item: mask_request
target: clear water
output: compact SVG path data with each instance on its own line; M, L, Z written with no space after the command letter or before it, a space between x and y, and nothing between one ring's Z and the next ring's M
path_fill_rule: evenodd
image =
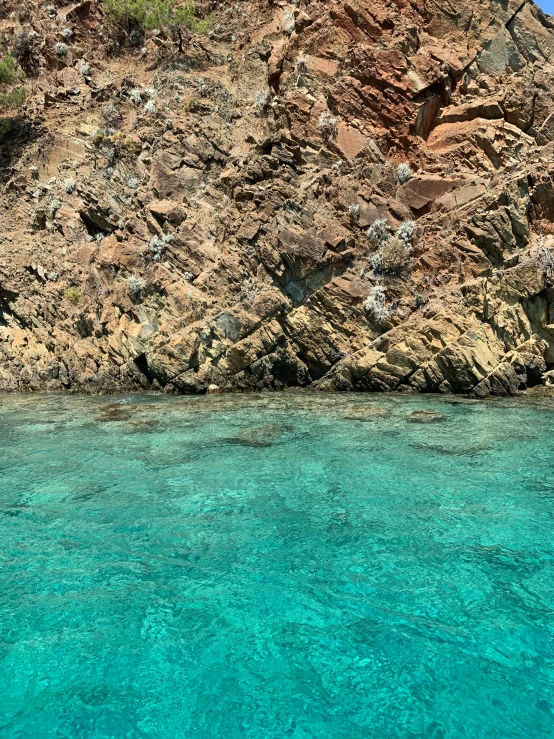
M284 395L173 399L150 397L108 399L49 396L0 397L0 737L12 739L220 739L356 739L400 737L534 738L554 737L554 402L453 403L447 399ZM412 423L406 418L417 409L434 409L445 416L440 423ZM353 420L362 407L384 409L371 421Z

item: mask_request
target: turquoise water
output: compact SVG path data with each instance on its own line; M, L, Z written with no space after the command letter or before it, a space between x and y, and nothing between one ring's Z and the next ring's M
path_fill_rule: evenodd
M0 737L12 739L247 739L530 738L554 737L554 401L457 402L450 399L286 394L236 397L192 398L133 397L109 399L50 396L0 397ZM420 410L434 410L442 416L411 415Z

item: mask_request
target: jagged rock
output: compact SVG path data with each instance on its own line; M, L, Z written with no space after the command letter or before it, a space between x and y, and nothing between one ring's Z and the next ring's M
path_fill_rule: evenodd
M309 385L326 390L464 393L477 396L515 394L550 379L554 348L554 23L531 2L462 0L457 5L359 0L307 0L298 8L264 0L216 6L217 31L175 58L164 34L145 41L144 56L110 37L95 4L86 1L52 11L31 1L33 28L44 42L21 116L31 127L6 138L0 259L0 389L102 392L150 388L166 392L207 393ZM22 30L14 26L15 0L5 0L0 29L7 48ZM383 270L383 248L393 233L404 246L403 262ZM74 32L65 54L55 51L68 25ZM367 420L373 411L353 408L350 420Z
M153 201L148 205L148 209L154 216L162 221L167 221L176 226L180 225L187 217L185 209L177 202L169 200L162 200L160 201Z
M66 24L70 21L79 20L84 20L89 14L92 6L91 0L83 0L82 2L74 3L59 10L58 14L62 23Z

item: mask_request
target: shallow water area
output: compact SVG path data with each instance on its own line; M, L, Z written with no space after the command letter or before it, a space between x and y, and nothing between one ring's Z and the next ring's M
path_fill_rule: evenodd
M508 739L552 737L554 724L554 400L528 398L478 402L442 397L365 396L288 392L184 398L144 395L107 398L54 395L0 396L0 736L12 739L140 739L281 738L346 739L407 737Z

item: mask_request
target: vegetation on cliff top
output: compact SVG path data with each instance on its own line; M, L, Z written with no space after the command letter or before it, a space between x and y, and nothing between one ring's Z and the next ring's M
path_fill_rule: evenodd
M0 59L0 114L17 108L24 102L26 93L24 87L20 84L24 76L22 70L18 68L14 59L10 54ZM8 118L0 118L0 142L11 125L11 120Z
M166 29L178 44L179 51L181 54L189 33L205 33L211 28L213 20L211 15L202 20L197 18L195 5L191 0L181 7L176 8L173 0L104 0L103 6L107 19L129 33L154 29Z

